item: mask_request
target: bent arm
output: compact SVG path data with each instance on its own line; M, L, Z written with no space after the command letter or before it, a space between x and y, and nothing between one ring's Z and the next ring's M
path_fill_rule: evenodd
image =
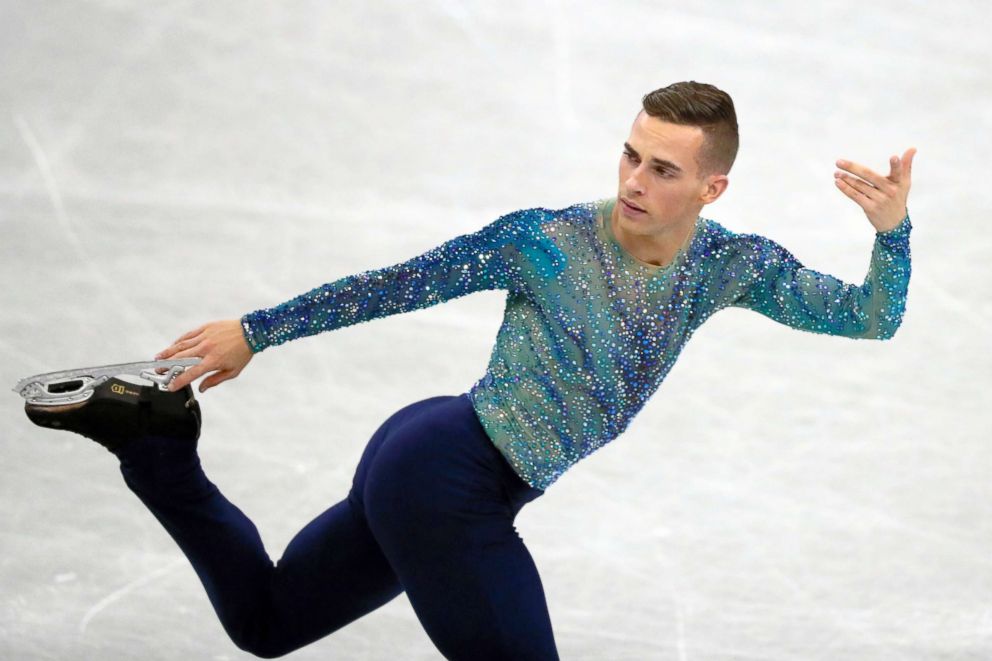
M514 228L506 215L474 233L459 236L405 262L344 277L316 288L274 307L251 312L241 318L243 332L253 353L296 339L384 317L427 307L481 290L507 289L512 285L507 248Z
M731 305L750 309L795 329L859 339L891 339L901 323L905 311L911 268L909 237L912 226L908 213L894 229L876 233L870 264L864 283L858 286L805 267L786 249L774 241L758 235L742 235L750 244L746 257L746 268L753 278Z

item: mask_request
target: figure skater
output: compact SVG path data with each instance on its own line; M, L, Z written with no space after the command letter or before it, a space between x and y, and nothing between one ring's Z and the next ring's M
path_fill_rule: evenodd
M734 232L698 213L724 193L738 148L738 127L732 98L712 85L688 80L647 93L621 151L617 195L560 209L534 208L512 212L404 262L335 280L276 306L192 329L158 354L157 359L201 358L201 362L175 377L166 390L134 386L144 404L138 425L94 423L107 383L73 413L32 413L101 442L118 457L124 480L175 540L200 578L223 627L237 646L263 658L278 657L328 635L405 593L428 636L446 658L462 660L559 658L539 571L513 524L522 507L538 498L570 467L621 434L666 376L691 334L714 313L728 307L747 308L799 330L862 339L891 339L902 321L910 275L908 195L914 148L891 158L887 176L852 161L836 161L835 186L863 209L876 234L867 275L860 287L805 267L786 248L764 236ZM205 477L197 455L200 410L190 384L201 376L200 393L240 375L256 354L291 340L437 304L480 290L506 290L505 313L486 372L464 393L427 397L396 410L371 435L346 496L300 530L274 565L252 522Z

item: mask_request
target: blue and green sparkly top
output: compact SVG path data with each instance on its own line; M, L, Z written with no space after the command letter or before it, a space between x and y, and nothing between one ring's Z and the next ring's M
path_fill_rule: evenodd
M660 385L693 332L713 314L726 307L745 307L798 330L863 339L889 339L896 333L905 310L911 269L908 213L894 229L876 233L867 275L860 287L805 267L787 249L763 235L736 233L701 215L671 263L661 267L633 258L617 240L609 223L615 197L555 210L536 208L512 212L469 234L458 236L403 263L343 277L278 305L246 314L241 320L246 339L254 353L291 340L383 317L420 309L481 290L507 290L504 314L486 372L466 393L491 440L523 480L536 489L546 489L572 465L621 434Z

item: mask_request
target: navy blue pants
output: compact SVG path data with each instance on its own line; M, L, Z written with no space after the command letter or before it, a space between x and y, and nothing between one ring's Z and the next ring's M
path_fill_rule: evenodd
M227 633L238 647L265 658L283 655L325 636L385 604L405 591L421 624L436 647L447 659L558 659L540 574L512 522L522 506L545 493L524 483L490 441L465 394L457 396L436 396L408 405L391 415L373 434L361 458L347 496L309 523L294 537L275 566L266 553L255 525L204 476L194 444L167 443L158 439L138 439L118 451L125 482L158 519L188 557Z

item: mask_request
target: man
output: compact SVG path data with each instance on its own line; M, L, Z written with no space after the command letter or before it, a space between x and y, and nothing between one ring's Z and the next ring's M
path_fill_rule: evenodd
M568 468L620 434L664 379L688 338L714 311L733 306L749 308L796 329L859 338L890 339L902 321L910 273L908 194L914 148L891 160L887 177L850 161L837 161L836 186L863 209L877 233L868 275L860 288L806 268L782 246L760 235L735 233L698 213L725 192L738 145L737 121L731 97L715 87L690 80L646 94L622 150L617 197L555 210L539 208L515 212L403 263L338 279L275 307L192 329L155 358L202 358L202 362L174 379L165 395L193 403L191 383L201 377L200 393L240 374L257 352L294 339L432 305L483 289L506 289L506 310L487 371L465 394L433 396L400 409L380 426L365 449L348 496L302 529L273 567L251 522L204 477L195 450L199 427L184 440L158 432L110 441L90 433L119 456L125 480L176 540L196 569L227 632L239 646L261 656L277 656L319 639L405 592L428 635L448 659L555 659L557 653L539 573L511 523L523 505L539 497Z

